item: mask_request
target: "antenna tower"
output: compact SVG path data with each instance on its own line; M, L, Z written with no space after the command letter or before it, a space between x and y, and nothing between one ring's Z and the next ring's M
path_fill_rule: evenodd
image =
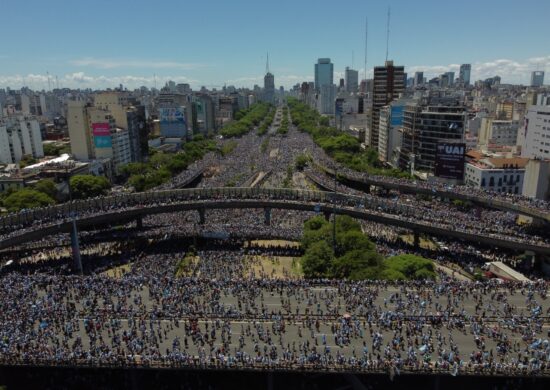
M367 78L367 58L368 40L368 17L366 17L365 32L365 47L364 66L364 80L368 79Z
M388 59L389 45L390 27L391 8L388 5L387 18L387 26L386 53L386 62Z
M266 64L266 74L270 72L269 67L269 54L267 51Z

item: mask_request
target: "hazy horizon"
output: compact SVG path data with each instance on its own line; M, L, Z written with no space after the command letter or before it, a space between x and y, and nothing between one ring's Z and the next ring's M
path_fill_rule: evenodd
M387 7L391 5L389 59L402 66L411 77L415 71L423 71L428 79L447 71L457 72L461 63L472 63L472 81L499 75L503 83L528 84L532 70L550 71L550 51L547 44L546 18L550 13L550 3L539 0L516 2L507 0L492 4L470 0L449 4L433 0L407 1L381 1L373 4L353 0L335 7L335 3L326 1L281 1L274 3L247 1L210 1L207 7L200 3L173 4L164 1L152 3L141 0L115 3L104 0L89 3L55 0L45 3L35 0L7 4L7 0L0 0L4 16L0 31L6 39L0 54L0 87L48 89L48 71L52 87L56 86L56 75L61 88L113 88L121 84L131 89L144 85L162 87L167 80L190 84L195 90L202 86L219 88L225 85L251 88L255 84L262 85L268 51L276 86L290 87L301 81L313 81L313 67L318 57L330 57L334 65L336 83L347 65L360 71L360 78L364 77L365 18L369 24L367 78L372 74L372 68L385 61Z

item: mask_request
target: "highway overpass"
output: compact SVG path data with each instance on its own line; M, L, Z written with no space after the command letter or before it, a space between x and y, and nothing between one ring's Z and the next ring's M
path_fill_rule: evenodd
M424 187L417 185L412 182L403 182L397 183L363 174L360 179L347 175L342 172L337 171L337 180L352 188L368 192L371 186L383 188L390 190L396 190L405 193L422 194L444 198L468 201L486 207L505 211L509 211L531 217L549 223L550 221L550 211L534 207L530 207L509 201L499 199L500 195L496 193L494 197L484 197L471 193L463 193L450 190L443 190ZM315 165L329 175L334 177L334 170L317 164Z
M5 231L16 225L27 226L0 241L0 249L22 244L54 234L70 231L73 214L78 228L86 228L116 224L131 220L140 221L146 215L195 210L199 213L202 224L207 220L206 210L221 209L265 209L265 222L270 223L271 209L299 210L321 213L328 215L332 213L408 229L412 230L417 238L420 233L457 239L520 251L532 251L539 254L550 255L550 245L500 235L484 234L478 231L464 230L442 224L438 225L417 219L413 216L402 216L390 214L376 209L366 209L363 197L329 192L283 189L245 188L212 188L198 189L186 189L128 194L88 199L41 209L30 210L0 218L0 226ZM40 219L49 219L48 223L38 224Z

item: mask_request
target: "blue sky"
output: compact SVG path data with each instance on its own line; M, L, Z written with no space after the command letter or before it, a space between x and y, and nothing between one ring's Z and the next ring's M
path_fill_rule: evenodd
M18 88L24 84L37 89L48 88L46 72L58 76L60 86L101 88L117 86L120 82L132 89L141 85L153 86L155 73L158 87L170 78L179 82L188 82L195 88L205 85L212 87L225 85L250 86L262 83L266 54L269 50L271 68L277 86L289 87L300 81L313 79L313 65L319 57L330 57L335 66L335 80L341 77L345 66L351 66L354 51L354 66L363 76L365 18L368 17L369 31L367 72L372 73L372 66L383 64L385 58L387 6L392 6L389 58L406 67L408 73L423 69L426 75L433 76L448 70L457 70L460 63L472 63L473 79L501 75L503 82L528 83L530 71L537 69L550 71L550 41L548 37L549 0L466 0L458 2L427 0L330 1L320 0L228 0L180 1L152 0L28 0L24 1L0 0L0 86Z

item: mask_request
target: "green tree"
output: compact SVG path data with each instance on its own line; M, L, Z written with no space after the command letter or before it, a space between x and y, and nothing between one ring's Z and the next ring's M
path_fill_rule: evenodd
M111 186L110 182L106 178L102 176L86 175L75 175L70 178L70 184L73 198L80 198L80 199L97 196L104 195L107 193Z
M297 170L302 171L307 165L309 161L310 160L308 156L303 154L301 154L297 156L295 160L295 166Z
M11 193L3 201L3 205L10 211L17 211L23 209L27 209L36 207L40 207L50 205L55 203L54 199L53 199L44 193L33 189L28 188L24 188Z
M54 181L50 179L42 179L35 184L33 188L37 191L44 193L53 199L56 199L57 195L57 187Z
M303 273L306 278L320 278L329 276L329 271L334 259L334 255L329 245L324 241L320 241L311 245L311 246L302 258L301 262Z
M47 156L59 156L60 154L61 147L58 146L52 143L44 143L43 146L44 155Z
M387 273L391 272L394 274L401 273L407 279L435 279L436 276L433 263L431 260L418 256L408 254L404 254L387 258L384 263L388 270Z
M120 172L124 175L130 176L131 175L140 174L144 173L149 169L147 164L143 163L135 162L131 163L129 163L124 165L120 168Z
M332 277L340 278L361 279L363 270L370 268L377 268L375 274L378 274L382 265L383 258L376 252L372 250L360 250L356 249L347 252L343 255L337 258L334 262L332 272Z
M34 164L38 161L31 155L24 155L20 161L19 164L20 167L23 168L30 165Z
M356 250L371 251L375 249L375 245L366 235L359 231L348 231L348 232L337 234L337 242L338 252L344 253Z

